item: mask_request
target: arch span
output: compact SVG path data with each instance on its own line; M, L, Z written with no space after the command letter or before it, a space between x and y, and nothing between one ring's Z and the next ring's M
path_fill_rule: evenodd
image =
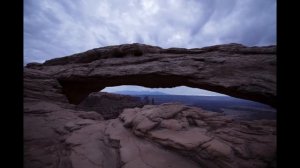
M204 89L229 95L235 97L257 101L263 103L276 107L276 46L256 47L248 47L238 44L234 44L220 45L202 48L190 49L175 48L165 49L158 47L139 44L128 44L126 45L113 46L94 49L86 52L70 56L47 61L43 64L29 64L27 68L34 68L46 71L59 81L62 87L64 93L67 97L70 103L79 104L89 93L99 91L106 87L122 85L137 85L151 88L164 87L173 87L183 85L196 88Z

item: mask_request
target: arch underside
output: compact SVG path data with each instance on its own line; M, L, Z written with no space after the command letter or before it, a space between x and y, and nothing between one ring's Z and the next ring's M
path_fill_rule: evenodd
M87 96L92 92L100 91L106 87L124 85L137 85L152 88L159 88L181 86L186 86L208 90L224 94L235 97L256 101L276 107L276 46L258 47L247 47L237 44L232 44L215 46L198 49L182 49L176 48L168 49L138 44L116 46L94 49L86 52L66 57L53 59L39 65L35 64L28 65L27 68L37 69L49 73L53 78L57 79L62 87L63 92L71 104L78 104Z
M136 75L123 77L99 78L86 78L78 80L68 80L60 79L59 82L63 88L63 92L67 97L71 104L78 104L88 96L92 92L98 92L107 87L117 86L124 85L135 85L142 86L150 88L167 88L179 86L186 86L196 88L203 89L220 93L228 95L234 97L256 101L276 107L275 96L268 94L258 94L247 90L247 87L256 87L254 86L244 86L246 85L238 86L234 86L226 87L218 85L214 85L213 83L199 83L198 80L185 79L180 76L172 75L174 76L169 76L149 74L150 75L141 75L143 76Z

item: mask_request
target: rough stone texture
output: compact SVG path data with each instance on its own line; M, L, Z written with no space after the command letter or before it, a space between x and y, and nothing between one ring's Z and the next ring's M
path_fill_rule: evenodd
M208 112L196 107L189 107L178 104L163 104L158 106L152 106L148 105L141 108L129 109L125 109L123 113L119 116L127 128L131 128L132 132L137 136L144 138L168 148L192 159L198 163L201 167L218 168L234 168L241 167L246 168L271 167L276 164L276 126L275 128L276 121L268 120L261 120L249 122L243 121L236 121L232 118L216 112Z
M183 85L210 90L230 95L236 97L248 99L276 106L276 46L258 47L246 47L240 44L227 44L201 48L189 49L176 48L164 49L157 47L139 44L126 44L126 45L103 47L66 57L49 60L42 64L28 64L27 68L40 70L49 73L53 78L58 79L69 101L74 104L79 104L89 93L99 91L108 86L125 85L139 85L149 87L171 87Z
M105 119L110 119L117 118L122 111L126 108L142 107L144 104L140 99L139 97L136 97L124 95L114 94L102 92L94 92L96 93L92 93L85 99L79 104L78 109L91 111L92 110L97 112L102 115Z
M220 167L245 168L276 167L276 121L263 120L255 121L236 121L220 114L177 104L166 104L158 106L147 105L142 108L136 108L126 109L117 119L103 120L103 116L93 110L80 110L75 104L69 104L80 100L89 93L100 89L106 86L112 86L122 84L137 84L151 87L183 85L205 88L226 93L236 94L241 97L251 98L271 104L276 95L275 88L276 84L275 71L275 47L265 47L249 48L234 44L222 46L216 46L200 49L163 49L156 47L135 44L100 48L67 57L47 61L43 64L31 63L24 68L24 168L31 168L121 168L136 168L194 167L213 168Z

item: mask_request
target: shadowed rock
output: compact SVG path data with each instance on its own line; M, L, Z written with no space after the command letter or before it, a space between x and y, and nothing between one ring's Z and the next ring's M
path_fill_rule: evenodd
M105 120L103 116L92 109L81 110L78 106L89 93L99 91L105 87L126 84L140 85L148 87L168 87L182 85L197 87L269 104L274 106L276 95L276 47L247 47L236 44L213 46L200 49L188 49L172 48L168 49L138 44L133 44L100 48L67 57L50 60L42 64L35 63L29 64L24 68L24 168L31 168L132 168L179 168L183 167L190 168L202 167L209 168L249 168L276 167L276 121L267 120L251 121L237 121L224 115L178 104L148 105L141 108L125 109L117 119Z
M172 48L168 49L140 44L135 43L117 46L113 46L98 48L81 53L65 57L49 60L42 64L28 64L27 68L36 69L49 73L53 78L58 80L62 87L64 92L70 103L79 104L89 93L99 91L106 87L121 85L138 85L148 87L173 87L182 85L205 89L237 97L256 101L271 105L276 107L276 46L258 47L247 47L240 44L232 44L220 45L195 49Z
M142 107L144 105L140 98L131 96L115 94L108 93L102 92L95 92L97 93L92 93L78 105L78 109L90 111L96 111L100 114L106 119L110 119L117 118L122 111L126 108Z
M237 167L249 168L254 167L258 168L271 167L276 164L276 127L273 125L277 122L270 120L264 120L248 122L242 121L236 121L232 118L216 112L208 112L198 108L184 106L180 104L163 104L161 105L147 105L142 108L127 109L118 117L123 121L123 125L130 129L135 135L143 138L177 152L194 160L201 166L209 168L218 168Z

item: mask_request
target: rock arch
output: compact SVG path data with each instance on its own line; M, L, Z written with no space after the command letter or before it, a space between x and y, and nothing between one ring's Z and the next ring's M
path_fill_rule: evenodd
M166 167L171 164L180 167L245 167L249 166L264 167L276 167L276 121L270 120L241 121L232 119L220 113L210 112L194 107L188 107L181 104L164 104L124 110L116 119L103 120L103 116L89 108L87 112L70 103L77 104L91 92L98 91L107 86L126 84L132 84L150 87L170 87L181 85L196 87L257 101L276 106L276 46L260 47L247 47L237 44L220 45L198 49L186 49L174 48L168 49L138 44L130 44L99 48L66 57L49 60L42 64L36 63L30 63L24 69L24 167L62 167L67 168L78 167L120 167L121 163L126 167L147 167L147 165L141 166L136 160L144 161L156 167ZM141 145L133 147L132 143ZM130 153L130 158L125 154ZM156 162L162 159L163 162ZM169 150L165 150L164 146Z
M182 85L204 89L221 93L240 98L252 100L267 104L276 107L276 46L254 47L247 47L240 44L233 44L219 45L208 47L191 49L175 48L163 49L159 47L135 43L131 44L98 48L83 53L75 54L70 56L49 60L42 64L34 63L29 64L25 67L32 69L37 69L49 73L53 78L57 79L62 87L63 92L71 104L79 104L89 93L99 91L106 87L121 85L138 85L148 87L173 87Z

